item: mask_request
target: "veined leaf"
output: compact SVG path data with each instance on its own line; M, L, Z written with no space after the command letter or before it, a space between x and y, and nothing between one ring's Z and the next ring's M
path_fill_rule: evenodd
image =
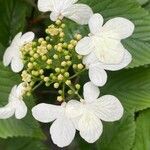
M133 149L134 150L149 150L150 148L150 118L149 120L150 114L150 109L140 112L139 116L136 121L136 130L135 143Z
M137 111L150 107L150 69L149 67L145 68L140 67L138 68L120 71L118 72L111 72L109 75L108 81L106 85L107 86L105 86L101 88L104 94L110 94L114 95L119 98L119 99L122 103L127 111Z
M133 60L129 67L130 68L142 66L148 64L150 64L150 42L149 44L150 38L150 16L148 12L139 5L137 1L133 0L91 0L82 0L78 1L89 5L94 11L94 13L101 13L104 17L106 22L109 19L116 17L124 17L131 20L135 25L135 31L132 37L129 38L125 40L123 40L124 46L129 50L133 57ZM78 32L84 35L88 35L89 31L87 31L85 26L79 26L72 22L71 22L68 30L72 32L73 33Z
M10 138L6 140L1 139L0 142L0 147L3 147L4 150L48 150L48 149L44 144L42 141L36 139L28 138Z
M9 119L5 120L0 120L0 136L1 138L16 137L20 136L27 137L43 138L44 137L42 132L40 128L39 129L39 125L31 115L30 111L28 109L28 115L23 119L22 120L18 120L13 117ZM7 68L5 68L0 62L0 69L1 67L0 76L0 105L1 107L8 103L8 97L12 87L20 82L20 80L18 76L13 73ZM25 102L29 108L30 107L33 106L33 98L31 97L25 99Z
M27 13L30 9L30 7L24 1L18 0L0 0L0 20L1 18L0 25L0 41L3 45L4 46L8 46L10 40L12 40L15 35L19 32L21 32L24 28L26 24L26 17Z
M109 123L109 122L104 124L104 129L103 133L101 137L97 143L97 150L130 150L133 145L134 140L135 136L135 129L134 116L130 114L125 113L123 118L119 121L117 122Z

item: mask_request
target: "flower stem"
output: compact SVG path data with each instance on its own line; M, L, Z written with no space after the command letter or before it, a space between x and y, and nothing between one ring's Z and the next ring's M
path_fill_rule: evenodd
M86 68L83 69L83 70L70 77L69 79L72 79L76 77L86 70Z

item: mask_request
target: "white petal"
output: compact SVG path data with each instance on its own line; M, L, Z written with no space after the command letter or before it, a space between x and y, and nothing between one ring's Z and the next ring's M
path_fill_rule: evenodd
M75 4L71 6L66 9L62 12L62 15L74 21L79 24L84 25L84 24L88 24L88 22L90 18L93 14L92 10L88 5L82 4Z
M10 94L9 95L9 102L13 102L16 98L17 92L16 93L17 89L17 85L14 85L12 89L11 90Z
M102 26L104 21L102 15L101 15L97 13L98 14L95 14L90 18L89 23L90 32L95 35L98 34L100 34Z
M107 81L107 74L105 70L98 64L94 66L90 66L89 69L89 77L92 83L97 86L101 86L105 85L105 84Z
M66 108L65 110L67 111L65 111L68 118L75 118L80 116L81 114L82 116L83 111L81 102L80 102L76 100L71 100L67 103Z
M95 64L99 62L98 58L95 56L94 52L91 52L91 53L83 57L83 64L85 64L88 69L91 64Z
M95 105L95 110L94 108L95 113L101 120L106 121L110 121L110 122L119 120L123 115L123 108L120 102L115 96L109 95L105 95L98 99L99 100L91 105Z
M54 122L51 126L50 131L51 137L53 141L57 146L62 147L68 146L72 141L74 139L75 135L75 128L72 122L66 118L64 117L65 118L60 118L54 121Z
M91 51L92 53L93 48L92 41L90 37L84 37L84 38L80 40L77 44L75 49L78 54L83 55L88 55Z
M113 19L112 19L106 22L106 23L103 27L104 32L107 32L108 36L112 38L117 38L117 36L116 36L117 34L119 39L124 39L132 35L134 30L134 24L129 20L124 18L118 17Z
M17 119L21 119L25 117L27 113L27 107L23 100L17 100L15 103L15 115Z
M87 82L84 86L83 91L84 98L87 102L91 102L97 99L100 93L100 91L98 87L96 86L91 82Z
M27 83L24 82L22 83L20 83L17 87L16 92L16 96L19 97L23 96L25 88L25 84Z
M92 39L94 44L95 44L95 48L94 50L95 54L99 60L100 61L103 63L108 64L117 64L121 62L124 56L125 50L123 46L120 42L121 41L109 38L104 37L102 38L97 38L97 37Z
M13 58L14 47L11 46L7 48L4 54L3 58L3 62L4 66L8 66L11 62Z
M102 123L101 123L100 119L99 119L94 115L90 113L86 112L82 117L80 120L78 126L79 124L79 129L81 137L87 141L89 143L93 143L97 140L98 140L102 133L103 129Z
M24 66L23 62L21 58L21 56L17 56L17 54L12 60L11 65L11 69L12 67L13 72L17 73L21 71L22 70Z
M60 106L53 105L47 104L41 103L43 104L39 104L34 107L33 107L32 111L32 115L33 115L35 119L41 122L46 123L50 122L54 120L58 117L61 116L62 111L62 107Z
M59 17L60 13L55 12L51 12L50 17L50 18L52 21L56 21Z
M114 71L119 70L126 67L127 66L131 63L132 59L132 57L130 53L126 50L125 49L125 54L123 60L122 59L121 63L117 64L114 64L110 65L112 64L109 65L101 63L101 64L105 70L107 70Z
M0 107L0 119L7 119L13 116L15 111L14 107L12 107L11 103L8 103L6 106L2 107Z
M14 47L19 46L19 44L22 34L22 32L19 32L14 38L12 41L11 46L16 46Z
M66 10L64 9L68 8L78 1L79 0L61 0L62 3L61 11L62 10ZM60 1L60 0L59 0L59 1Z
M22 46L27 43L30 42L32 42L35 36L36 35L32 32L28 32L24 34L23 34L20 40L20 46Z
M39 11L43 12L52 11L53 9L53 0L38 0L38 7Z

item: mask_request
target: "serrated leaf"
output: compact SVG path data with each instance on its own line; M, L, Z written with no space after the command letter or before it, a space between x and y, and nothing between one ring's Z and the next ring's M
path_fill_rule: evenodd
M45 144L41 141L36 139L28 138L10 138L6 140L1 139L0 142L0 147L3 147L4 150L48 150L48 149Z
M87 4L92 8L95 13L101 13L104 17L106 22L109 19L116 17L124 17L130 19L135 25L135 31L132 37L129 38L123 41L125 47L129 50L133 57L133 60L129 67L130 68L142 66L148 64L150 64L150 43L149 45L150 37L150 16L148 12L144 9L134 0L91 0L82 0L78 1ZM87 35L89 32L86 28L85 26L79 26L72 22L71 22L69 27L67 26L70 29L66 30L69 31L68 34L71 30L72 33L79 32L84 35Z
M135 129L134 116L130 114L125 113L123 118L120 121L111 123L105 123L104 126L104 131L101 137L97 143L97 150L130 150L133 144L135 136Z
M140 68L125 70L117 72L111 72L109 75L108 81L106 85L100 89L103 91L103 94L110 94L114 95L119 98L119 99L122 103L124 107L127 111L137 111L150 107L150 69L149 67L145 68L139 67Z
M150 116L150 109L146 110L142 112L141 111L136 121L136 130L135 143L133 149L134 150L149 150L150 148L150 118L149 120Z
M2 138L15 137L22 136L29 137L42 138L44 137L42 132L40 128L39 129L39 125L31 115L30 111L28 109L28 114L24 119L20 120L18 120L13 117L9 119L5 120L0 120L0 137ZM5 68L0 62L0 69L1 67L0 76L0 105L1 107L8 103L8 97L12 87L20 82L19 76L13 73L7 68ZM26 103L28 107L32 107L30 106L33 105L33 98L31 97L25 99L25 103Z

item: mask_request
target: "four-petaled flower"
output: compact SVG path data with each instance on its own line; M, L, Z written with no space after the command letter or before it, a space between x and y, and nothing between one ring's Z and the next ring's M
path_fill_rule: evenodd
M63 17L69 18L70 19L74 21L79 24L83 25L88 23L88 21L93 14L93 12L91 8L88 5L84 4L74 4L79 0L38 0L38 8L41 12L45 12L49 11L53 12L50 14L50 18L52 21L56 21L59 17L59 19L63 19Z
M75 124L77 130L79 130L81 137L87 141L87 142L92 143L99 139L100 136L103 130L103 128L101 120L111 122L119 120L122 117L123 113L123 108L121 104L117 98L111 95L105 95L99 98L98 98L100 93L99 88L90 82L89 82L84 85L84 92L83 90L84 99L79 103L78 101L74 100L69 101L68 104L68 108L72 108L69 110L68 111L70 115L74 114L79 113L78 115L79 117L74 119L73 121Z
M25 91L25 86L24 84L26 83L22 83L17 86L16 84L14 87L13 87L9 96L9 101L7 105L3 107L0 107L0 119L7 119L13 116L14 114L17 119L21 119L25 117L27 113L27 107L23 100L23 96Z
M7 65L11 64L11 67L12 71L17 73L21 71L22 70L24 66L21 53L20 48L25 44L29 42L33 42L32 41L34 38L34 33L32 32L28 32L22 35L22 32L18 33L12 41L11 45L7 48L4 54L3 58L3 62L4 66L9 66Z
M134 30L134 24L130 21L124 18L118 17L110 20L105 23L103 27L103 17L99 14L95 14L90 18L89 23L90 33L88 37L85 37L79 41L76 47L76 52L81 55L87 55L93 52L99 60L100 61L105 64L119 64L122 60L124 57L126 51L122 44L121 45L121 40L131 36Z
M61 106L59 106L48 104L43 104L45 103L39 104L32 109L32 114L36 120L37 120L44 123L48 123L54 121L50 128L50 131L51 137L54 143L60 147L64 147L69 145L72 141L74 139L76 130L73 122L72 119L73 118L78 117L74 114L69 114L70 112L71 106L64 102ZM78 112L77 115L79 114Z

